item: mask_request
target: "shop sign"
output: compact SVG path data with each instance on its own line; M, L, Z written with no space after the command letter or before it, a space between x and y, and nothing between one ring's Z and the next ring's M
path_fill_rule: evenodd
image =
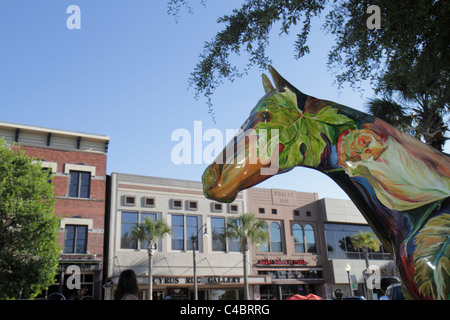
M235 284L241 283L241 277L223 276L209 276L205 277L197 277L197 283L210 284L224 284L237 283ZM194 284L194 277L180 277L164 276L166 277L158 276L153 276L153 284L157 285L160 284Z
M98 263L92 262L94 263L79 263L73 262L75 263L60 263L58 266L58 271L61 272L65 272L70 268L74 266L75 266L81 270L82 271L99 271L100 269L100 264Z
M256 262L258 266L279 266L281 265L285 266L302 265L306 265L306 261L303 259L260 259Z

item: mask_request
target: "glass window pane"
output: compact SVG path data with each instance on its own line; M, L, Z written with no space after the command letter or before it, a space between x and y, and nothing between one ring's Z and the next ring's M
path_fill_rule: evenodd
M308 225L305 226L305 238L307 246L307 252L312 253L313 253L317 252L316 247L315 239L314 230L312 226L308 224Z
M263 244L257 249L261 252L268 252L269 250L269 243L267 240L266 243ZM266 232L268 232L268 228L267 224L264 224L264 230L265 228Z
M69 197L78 197L78 190L79 176L79 172L75 171L70 171L70 176L69 193Z
M229 247L228 250L232 252L240 252L241 250L240 241L240 237L236 237L238 238L230 238L228 239L228 243ZM238 222L237 220L238 226L240 221L238 220Z
M187 216L186 219L186 228L187 250L193 250L192 242L192 238L197 236L198 228L198 216ZM198 237L195 242L195 249L198 250Z
M225 251L226 249L225 233L225 219L223 218L211 218L212 234L212 250L215 251Z
M172 249L175 250L184 250L184 217L181 215L172 215Z
M90 180L91 176L90 172L80 172L81 179L80 188L80 193L79 197L84 198L89 198L90 194Z
M122 217L121 226L121 248L126 249L137 249L137 241L132 241L131 238L131 229L137 224L138 220L138 213L136 212L122 212L121 219Z
M294 224L293 228L293 232L295 247L295 252L298 253L304 253L305 251L303 237L303 231L302 227L298 224Z
M270 227L270 248L272 252L281 252L282 250L281 237L281 233L279 224L273 221Z

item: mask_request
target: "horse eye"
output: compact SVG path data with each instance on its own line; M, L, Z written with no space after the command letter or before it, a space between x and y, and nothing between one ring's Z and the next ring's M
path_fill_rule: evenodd
M271 119L271 113L267 111L264 111L260 113L260 116L263 121L270 121Z

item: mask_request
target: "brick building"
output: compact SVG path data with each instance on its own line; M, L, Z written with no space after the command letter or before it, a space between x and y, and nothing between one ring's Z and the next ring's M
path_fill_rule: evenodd
M109 142L109 137L102 135L91 134L62 130L58 130L18 124L0 122L0 137L4 137L7 143L16 148L20 147L27 155L36 159L45 168L53 173L52 183L57 201L55 207L55 214L61 218L58 240L61 250L59 261L59 272L56 283L48 289L47 294L60 291L68 298L75 298L76 290L70 290L67 286L67 279L72 274L74 267L67 270L69 266L75 266L75 270L80 272L81 287L87 287L87 295L95 299L101 299L105 224L107 151Z

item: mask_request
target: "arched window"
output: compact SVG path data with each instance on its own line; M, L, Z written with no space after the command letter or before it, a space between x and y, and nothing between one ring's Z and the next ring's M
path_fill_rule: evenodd
M294 224L293 227L293 234L295 246L295 252L298 253L305 253L304 239L302 226L298 224Z
M278 223L274 222L272 222L270 226L270 246L271 252L282 252L281 233L280 227Z
M317 253L316 246L314 231L313 227L311 225L307 224L304 229L305 231L305 237L307 252L312 253Z

